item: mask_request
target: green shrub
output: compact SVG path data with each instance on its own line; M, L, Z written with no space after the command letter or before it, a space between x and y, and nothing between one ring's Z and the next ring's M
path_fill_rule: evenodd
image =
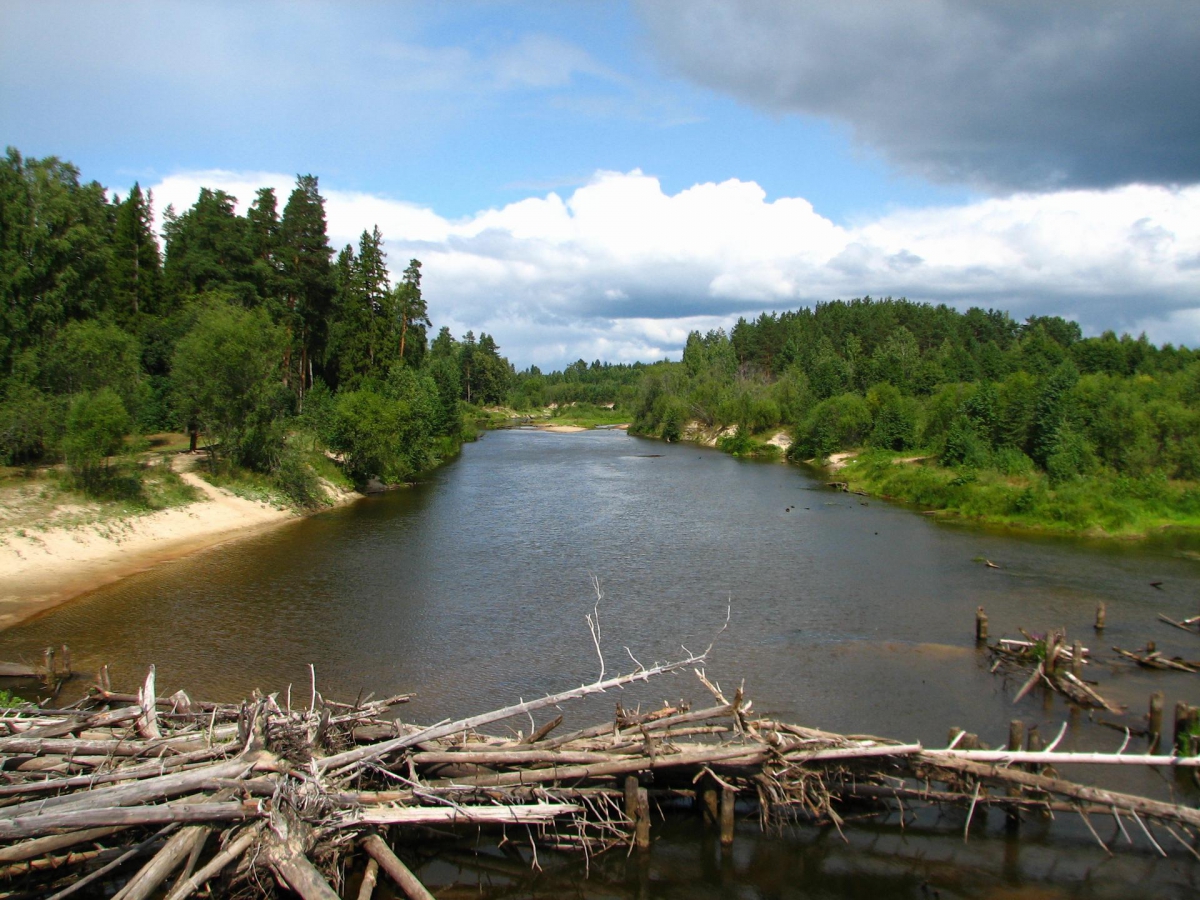
M102 461L107 468L107 459L122 450L124 437L131 427L131 419L121 399L113 389L105 387L93 394L87 393L77 396L72 403L67 417L63 448L68 465L72 473L86 489L92 485Z

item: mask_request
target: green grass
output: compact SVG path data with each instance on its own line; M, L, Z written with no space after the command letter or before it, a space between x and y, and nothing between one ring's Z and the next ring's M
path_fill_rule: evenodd
M279 509L287 509L293 506L291 498L282 490L271 476L246 469L227 466L218 473L213 473L205 467L198 467L197 472L208 482L241 498L269 505Z
M7 690L0 690L0 709L7 709L17 707L27 702L26 700L13 694Z
M1162 478L1131 479L1108 475L1088 477L1055 486L1040 472L1011 477L992 469L961 469L941 467L929 460L916 463L895 464L901 454L874 451L861 453L836 474L837 479L867 493L910 503L923 509L990 524L1057 533L1141 537L1166 527L1200 529L1200 486L1190 482L1172 482Z
M751 434L740 430L735 434L723 436L717 440L717 446L721 451L740 458L754 458L771 461L777 461L782 458L783 452L780 447L759 439Z

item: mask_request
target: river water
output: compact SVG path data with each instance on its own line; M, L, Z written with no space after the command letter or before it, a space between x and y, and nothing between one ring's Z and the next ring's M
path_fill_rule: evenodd
M133 686L153 662L162 692L185 687L193 697L236 700L255 687L309 697L311 663L322 694L351 700L362 691L417 693L405 720L432 721L482 711L596 679L601 664L584 616L598 610L607 673L703 650L715 638L706 671L729 690L742 683L758 711L809 726L943 744L950 726L961 726L998 746L1015 716L1049 736L1070 721L1063 749L1117 749L1123 736L1050 698L1011 702L1018 686L989 673L990 659L973 644L974 608L986 607L993 637L1059 627L1098 650L1139 648L1150 638L1168 653L1200 658L1200 640L1155 621L1159 611L1177 619L1200 613L1200 563L1195 539L1168 536L1139 543L1037 538L932 521L900 506L834 492L796 467L740 461L710 450L634 438L615 430L562 435L518 429L490 433L422 483L157 567L0 634L0 659L37 659L44 645L70 644L77 671L109 665L114 684ZM1143 837L1110 860L1078 823L1062 821L1025 826L1020 841L1005 835L1000 813L963 843L961 817L928 818L907 829L856 827L842 838L812 828L764 837L747 821L732 852L722 853L687 823L669 826L650 857L594 860L587 883L577 863L561 862L523 881L435 859L423 874L434 884L465 881L512 896L799 897L838 896L1039 896L1106 897L1190 895L1200 880L1200 867L1175 851L1163 861ZM1200 705L1200 680L1184 673L1147 673L1110 661L1089 670L1107 698L1130 707L1129 716L1094 716L1135 726L1152 690L1165 690L1168 712L1177 699ZM627 706L706 697L695 677L680 675L567 710L577 724L595 721L618 699ZM1127 767L1120 772L1068 771L1063 774L1113 787L1197 799L1189 784ZM1108 627L1101 638L1091 628L1098 601L1108 604ZM1116 828L1111 821L1097 827L1107 842Z

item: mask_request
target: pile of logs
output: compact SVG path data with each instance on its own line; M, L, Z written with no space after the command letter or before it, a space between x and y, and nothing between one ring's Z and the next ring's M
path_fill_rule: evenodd
M1028 671L1028 675L1013 701L1021 700L1040 683L1081 707L1103 709L1113 713L1121 713L1125 710L1105 699L1083 678L1083 667L1088 664L1091 652L1078 641L1068 644L1064 628L1051 631L1043 638L1022 631L1025 640L1002 639L989 648L996 658L992 668L993 673L1002 668Z
M303 898L368 897L385 874L407 897L431 897L402 858L433 834L497 832L502 843L548 848L592 854L612 848L649 846L653 810L683 802L693 805L720 829L723 844L734 841L738 809L767 827L800 820L843 827L849 814L887 814L919 804L955 804L967 809L967 830L977 809L1000 805L1016 816L1044 811L1077 812L1103 846L1090 818L1109 815L1165 855L1167 844L1194 856L1200 810L1039 774L1044 766L1076 764L1195 766L1200 760L1147 754L1080 754L1020 748L989 750L960 734L944 750L864 735L842 735L756 716L740 690L728 699L699 667L706 656L689 654L685 658L456 721L419 728L393 717L406 695L342 704L323 699L315 690L297 706L289 695L254 696L239 704L200 703L182 693L158 698L152 669L137 694L114 693L103 674L86 699L59 710L26 706L0 714L0 897L112 895L127 900L158 896L182 900L202 890L217 896L259 896L279 882ZM569 701L691 668L713 699L698 709L679 702L648 711L617 708L612 719L564 734L558 709ZM481 729L515 719L529 731L491 736ZM532 715L541 709L553 716L539 726Z

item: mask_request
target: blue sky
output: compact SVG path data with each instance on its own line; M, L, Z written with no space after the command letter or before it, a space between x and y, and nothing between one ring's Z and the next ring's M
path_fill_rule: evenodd
M1155 339L1200 343L1200 99L1200 27L1185 2L993 5L982 0L825 4L760 0L662 0L640 3L43 3L0 3L0 114L5 142L32 156L58 155L118 193L135 181L154 189L158 205L188 206L202 183L250 198L255 185L272 183L285 195L296 172L319 175L336 245L379 222L395 272L419 256L435 323L490 331L518 365L556 366L577 358L648 359L677 354L689 328L727 326L739 315L867 293L1071 316L1088 330L1145 330Z

